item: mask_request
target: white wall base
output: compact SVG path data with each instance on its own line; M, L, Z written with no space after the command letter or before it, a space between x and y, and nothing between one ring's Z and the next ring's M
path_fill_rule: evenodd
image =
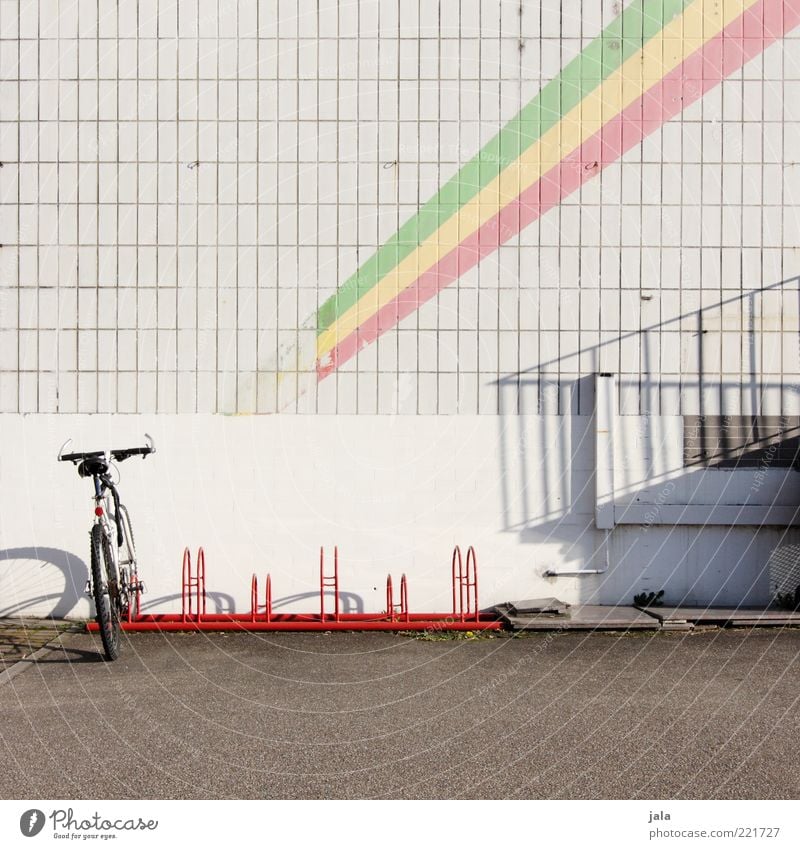
M775 581L800 583L800 532L797 528L617 526L610 532L609 571L603 575L545 578L546 570L603 568L603 531L595 528L594 443L590 417L402 416L214 416L0 415L0 615L89 616L91 607L82 593L87 577L91 487L70 464L56 463L58 446L71 435L76 450L139 444L146 430L156 438L158 453L145 461L132 459L121 465L121 490L133 518L149 612L180 610L180 565L183 546L206 549L210 609L248 611L250 574L272 572L274 604L289 612L318 608L318 549L340 545L340 585L351 608L377 612L384 608L386 572L408 575L411 610L450 610L450 554L455 543L478 549L481 606L515 599L554 595L567 602L630 603L636 591L665 589L667 602L763 604L771 598Z

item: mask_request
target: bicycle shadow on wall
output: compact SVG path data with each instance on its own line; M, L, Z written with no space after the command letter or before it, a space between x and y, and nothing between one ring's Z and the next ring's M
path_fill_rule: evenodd
M181 592L176 594L162 595L152 599L144 593L141 601L141 614L166 612L171 613L180 612L183 599ZM222 614L236 613L236 605L233 595L216 591L206 591L207 613ZM147 588L147 580L143 577L143 583ZM158 609L163 606L162 610Z
M39 618L63 619L76 615L75 609L79 602L86 600L88 607L77 617L82 619L95 617L94 605L85 592L89 571L87 563L80 557L68 551L56 548L31 546L0 549L0 618L15 617L30 615ZM207 600L215 613L226 613L235 611L235 602L231 595L219 592L207 592ZM181 600L181 593L152 597L144 596L142 606L142 613L165 604L172 610ZM8 597L15 597L17 587L24 586L28 588L41 586L41 592L22 599L18 598L11 602ZM57 584L62 586L59 592L55 588ZM30 574L35 568L37 575Z
M84 590L89 576L88 566L85 561L73 553L57 548L31 546L0 549L0 575L4 576L0 583L0 618L5 617L23 616L33 610L36 617L65 618L72 614L77 604L86 597ZM41 586L42 590L39 594L9 603L4 590L4 583L11 587L10 595L14 595L16 581L14 571L18 575L20 584L24 581L25 586ZM59 571L63 580L63 587L60 592L55 589ZM4 568L10 561L17 561L11 569ZM21 565L19 561L30 561L30 567ZM36 570L38 574L32 576L29 570Z
M318 605L320 600L320 594L318 590L309 592L295 594L274 599L272 603L272 612L292 612L284 609L307 600L312 601ZM338 594L340 608L339 612L345 614L361 614L365 612L365 606L363 598L355 593L339 589ZM326 614L332 614L337 594L331 591L324 592L326 607ZM259 599L260 603L264 599Z

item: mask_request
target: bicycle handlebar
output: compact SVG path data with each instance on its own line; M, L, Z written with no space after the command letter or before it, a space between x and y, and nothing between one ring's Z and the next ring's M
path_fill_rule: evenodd
M143 447L139 447L122 449L111 449L107 451L99 451L83 452L66 454L62 453L64 449L73 440L69 439L60 447L57 460L61 461L70 461L74 464L89 459L108 456L116 461L121 462L132 456L142 455L143 460L148 454L155 453L156 449L153 438L149 434L145 434L147 445Z

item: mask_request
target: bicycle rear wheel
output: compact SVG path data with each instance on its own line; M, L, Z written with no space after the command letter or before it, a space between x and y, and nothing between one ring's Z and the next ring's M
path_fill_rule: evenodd
M101 525L97 524L92 527L91 536L91 565L93 592L101 638L106 658L111 661L116 660L120 652L120 622L118 584L115 566L110 548L110 544Z

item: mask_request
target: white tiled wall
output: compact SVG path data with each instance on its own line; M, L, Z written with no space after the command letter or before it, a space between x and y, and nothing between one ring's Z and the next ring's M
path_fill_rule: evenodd
M580 378L599 370L619 373L621 413L800 412L798 204L800 193L800 42L791 34L715 89L383 337L318 386L306 374L313 365L314 315L320 304L621 10L613 0L525 3L482 0L320 2L149 0L127 5L101 0L0 0L0 183L2 191L0 269L0 410L6 412L134 412L505 413L588 414L592 407L590 383Z

